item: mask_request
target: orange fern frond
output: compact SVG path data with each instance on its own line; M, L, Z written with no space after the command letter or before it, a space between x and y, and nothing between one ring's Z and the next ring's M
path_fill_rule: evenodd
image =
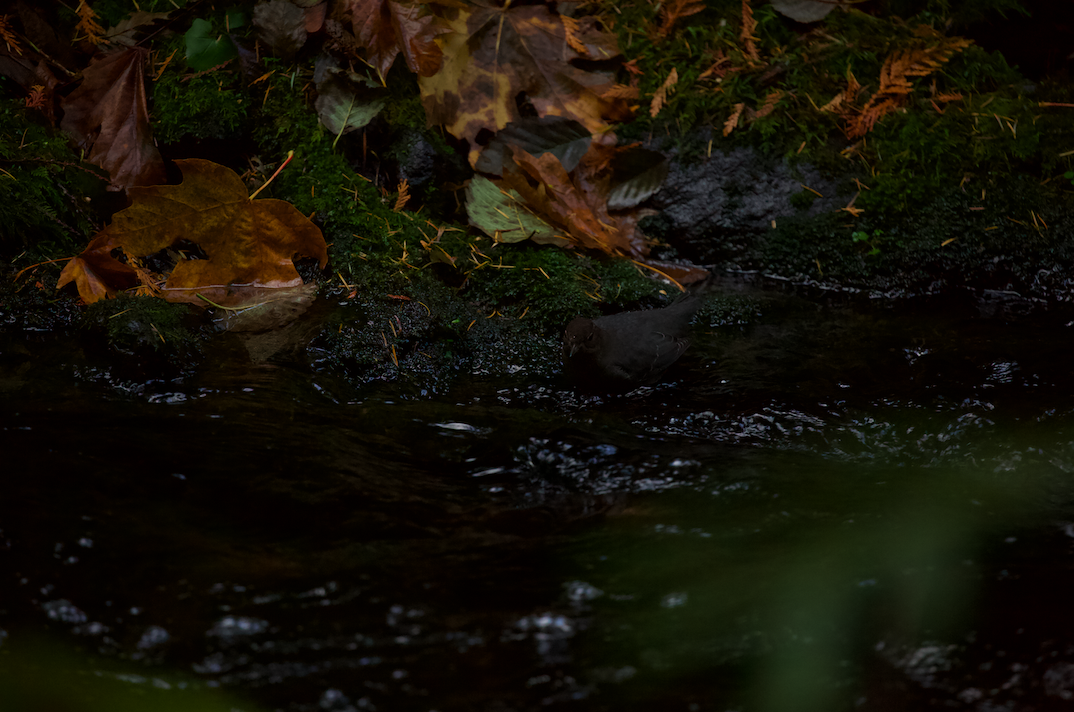
M756 22L753 16L753 12L749 0L742 0L742 23L741 38L746 56L752 60L759 61L760 57L755 44L753 34L756 28Z
M0 37L6 44L8 49L20 55L23 53L15 36L9 21L10 15L0 15Z
M928 39L938 39L939 43L931 46L897 51L888 56L881 69L879 88L857 115L849 121L846 134L849 139L859 138L869 132L882 117L895 111L913 91L914 87L909 77L924 77L935 73L954 55L972 44L971 40L963 38L944 38L930 28L919 28L917 34Z
M732 113L724 124L723 131L723 136L728 136L737 126L740 118L745 108L745 103L736 103Z
M98 23L96 14L85 0L81 0L76 10L76 12L80 19L76 26L76 30L84 34L87 40L96 45L104 41L103 36L105 32L104 28Z
M668 93L677 82L678 78L677 70L673 67L664 82L654 95L650 105L650 116L655 118L666 102Z
M703 0L672 0L661 9L661 26L655 30L655 39L663 39L669 35L674 24L678 20L698 13L706 9Z

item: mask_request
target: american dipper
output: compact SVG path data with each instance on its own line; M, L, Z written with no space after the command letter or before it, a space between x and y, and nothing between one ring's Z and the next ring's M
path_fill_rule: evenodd
M627 312L592 319L577 317L568 324L563 337L563 359L566 370L579 389L600 392L626 391L655 381L686 350L690 342L686 335L691 320L702 303L699 297L691 295L667 307L653 310Z

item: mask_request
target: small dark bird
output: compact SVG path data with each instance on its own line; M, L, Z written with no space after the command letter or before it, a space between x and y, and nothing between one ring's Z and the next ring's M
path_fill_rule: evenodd
M681 356L691 342L686 336L690 322L702 303L698 296L689 296L667 307L653 310L628 312L592 319L577 317L568 324L563 337L563 359L566 370L579 389L594 392L622 392L655 382L667 368Z

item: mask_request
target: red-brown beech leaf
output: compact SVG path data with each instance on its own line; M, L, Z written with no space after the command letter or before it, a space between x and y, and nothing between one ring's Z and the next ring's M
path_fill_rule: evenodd
M272 199L252 200L238 174L223 166L201 159L176 160L184 179L181 184L131 188L132 206L116 214L111 224L92 242L85 252L65 267L60 286L74 280L85 302L102 298L95 282L102 263L112 269L123 265L109 256L113 249L120 248L130 255L143 257L185 241L195 243L208 259L181 259L168 277L161 294L169 301L205 304L202 297L222 306L243 306L260 299L266 289L291 288L303 284L293 263L295 256L316 258L323 269L327 261L327 248L320 230L288 202ZM100 278L109 288L119 287L104 277ZM87 265L94 269L94 274L87 273Z
M435 23L436 17L424 13L423 5L413 3L403 3L392 0L349 0L353 29L358 42L366 48L366 59L376 70L383 80L397 56L401 51L409 69L420 76L426 77L434 75L441 68L442 52L435 39L443 30Z
M145 90L144 67L148 57L148 50L138 47L129 47L93 59L83 73L84 83L62 102L64 114L60 127L75 136L88 155L88 160L108 171L111 177L110 189L121 190L134 186L158 184L165 180L164 165L150 132Z

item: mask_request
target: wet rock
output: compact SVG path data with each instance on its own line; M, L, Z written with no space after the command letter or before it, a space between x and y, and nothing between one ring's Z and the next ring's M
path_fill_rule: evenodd
M766 158L751 148L738 148L727 151L713 150L707 158L695 161L683 157L679 148L663 149L671 159L669 174L662 189L652 198L652 204L661 214L646 223L647 232L662 235L669 242L699 263L712 263L728 256L729 238L753 237L767 232L776 220L793 215L818 215L842 208L850 198L837 196L838 186L812 166L803 164L792 167L785 162ZM808 190L805 185L821 195Z

